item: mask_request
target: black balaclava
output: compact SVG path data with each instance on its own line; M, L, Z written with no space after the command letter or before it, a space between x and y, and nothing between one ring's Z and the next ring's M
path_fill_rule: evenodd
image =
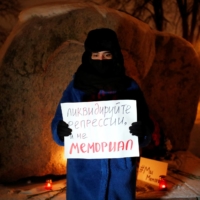
M111 91L119 91L123 90L128 87L130 83L130 79L125 74L124 62L123 58L117 37L116 33L112 30L107 28L103 28L99 29L96 29L89 32L84 44L85 50L82 57L82 63L75 74L74 81L74 87L78 89L82 90L88 93L94 93L100 90ZM101 51L109 51L112 55L112 59L106 60L92 60L91 58L92 52L98 52Z

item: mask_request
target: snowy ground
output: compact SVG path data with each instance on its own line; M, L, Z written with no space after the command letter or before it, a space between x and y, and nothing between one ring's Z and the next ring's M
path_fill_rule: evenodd
M168 164L169 164L167 176L166 178L168 186L168 191L159 191L157 187L140 181L137 182L137 191L136 193L137 199L176 199L197 199L197 197L200 197L200 159L189 152L177 152L176 157L173 161L169 161ZM58 200L66 200L66 190L64 189L66 185L66 179L63 177L62 179L55 181L53 179L53 186L52 191L45 190L45 181L35 182L31 179L27 181L18 182L14 184L4 185L0 185L0 200L25 200L29 199L34 200L51 200L49 199ZM177 169L187 173L181 175L174 172L172 169Z
M53 182L53 185L52 190L46 190L45 187L45 181L43 182L33 183L29 183L32 181L20 182L16 182L15 184L3 185L0 186L0 200L25 200L29 199L34 200L47 200L51 199L56 200L66 200L66 188L65 190L66 184L66 179L63 179ZM52 196L56 195L55 196L55 197Z

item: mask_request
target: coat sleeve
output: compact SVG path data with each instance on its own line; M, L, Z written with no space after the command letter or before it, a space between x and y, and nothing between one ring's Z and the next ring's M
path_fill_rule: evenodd
M62 120L63 120L61 108L61 103L72 102L77 102L81 101L81 97L82 93L79 91L75 89L74 89L73 85L73 81L71 81L69 85L67 87L63 93L62 97L58 105L53 119L51 124L51 128L54 141L59 145L64 146L64 142L60 140L58 135L57 132L57 126L59 121Z
M142 129L143 133L141 137L141 142L140 140L139 147L141 148L146 146L151 142L152 138L152 134L154 130L154 124L150 116L148 106L141 90L139 90L138 93L137 105L138 109L138 121L141 121L142 123Z
M142 91L136 81L132 80L131 85L127 90L128 97L127 95L121 95L123 96L122 99L131 99L136 100L137 110L137 121L140 121L142 124L142 132L140 136L139 137L139 147L141 148L146 146L151 142L152 138L152 134L154 130L154 124L149 114L149 111L148 106L145 99Z

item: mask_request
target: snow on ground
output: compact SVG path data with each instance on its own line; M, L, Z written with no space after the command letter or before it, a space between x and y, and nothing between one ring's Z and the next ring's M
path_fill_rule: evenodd
M168 161L164 161L169 163L168 171L166 179L167 180L168 190L164 191L159 191L158 187L145 183L146 182L137 181L137 191L136 193L137 199L154 199L158 198L167 199L184 198L195 199L200 196L200 159L189 152L176 152L174 160ZM0 185L0 200L25 200L29 199L34 200L66 200L66 189L65 191L66 184L66 180L63 176L63 178L55 181L53 179L53 186L52 191L45 190L45 181L41 182L35 182L31 179L25 182L17 182L13 184L5 184ZM186 173L181 175L174 172L173 169L177 169ZM31 196L36 194L42 194L40 195L34 196L31 198L27 198ZM192 177L189 175L195 175ZM54 198L53 195L57 195Z
M61 180L53 182L53 185L52 190L49 190L45 189L45 182L35 183L28 183L31 181L29 181L26 183L21 183L17 182L14 184L12 184L0 185L0 200L25 200L29 199L34 200L46 200L55 195L55 197L51 199L56 200L66 200L66 188L65 190L66 184L66 179L61 179Z

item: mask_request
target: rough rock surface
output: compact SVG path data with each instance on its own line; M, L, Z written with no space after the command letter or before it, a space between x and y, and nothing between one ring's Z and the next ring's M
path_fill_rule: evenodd
M117 32L124 57L127 74L138 82L143 91L152 114L159 123L164 132L171 140L174 150L184 150L188 148L190 134L196 115L199 94L200 68L200 63L196 53L190 44L184 40L174 35L154 31L147 25L121 12L103 7L98 7L91 4L58 4L33 8L22 12L17 23L1 50L0 55L1 64L0 69L0 172L0 181L11 181L30 176L41 176L47 174L66 174L65 163L63 156L63 148L55 144L51 135L50 124L63 91L66 87L80 63L83 50L83 43L89 30L101 27L109 27Z

